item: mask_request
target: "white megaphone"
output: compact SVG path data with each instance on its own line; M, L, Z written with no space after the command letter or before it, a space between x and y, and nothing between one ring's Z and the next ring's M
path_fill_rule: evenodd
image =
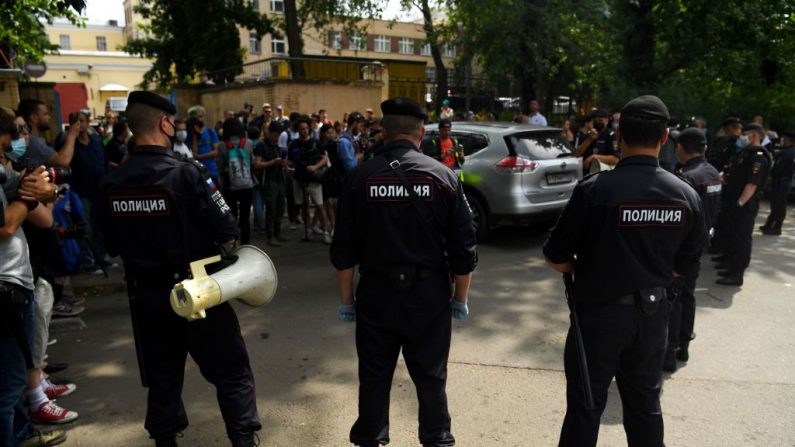
M248 305L256 307L269 303L276 293L278 281L275 267L268 255L258 248L250 245L242 245L232 253L238 257L235 263L209 276L206 271L206 265L221 261L221 256L216 256L195 261L190 264L192 279L185 280L175 285L170 294L171 307L179 315L191 321L206 318L206 309L233 299L238 299Z

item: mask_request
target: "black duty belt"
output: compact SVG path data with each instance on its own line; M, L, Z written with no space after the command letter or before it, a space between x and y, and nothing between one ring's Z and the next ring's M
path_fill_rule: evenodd
M398 274L403 271L413 271L414 277L417 279L425 279L437 276L447 275L446 269L442 267L432 268L423 267L408 265L400 265L398 266L392 267L370 268L360 267L359 270L360 275L364 277L377 277L382 276L386 277Z

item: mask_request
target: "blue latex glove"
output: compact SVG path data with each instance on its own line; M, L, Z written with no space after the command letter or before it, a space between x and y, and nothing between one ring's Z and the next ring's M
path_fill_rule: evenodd
M459 301L455 299L451 299L452 315L453 318L461 320L467 320L469 315L469 310L467 304Z
M356 320L356 315L355 304L348 304L350 305L341 304L338 309L338 317L340 321L347 322L352 322Z

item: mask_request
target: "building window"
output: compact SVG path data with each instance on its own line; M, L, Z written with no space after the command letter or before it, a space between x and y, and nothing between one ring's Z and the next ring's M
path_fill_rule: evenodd
M71 48L70 36L69 35L61 34L63 35L59 35L59 44L61 49L66 50L70 50Z
M456 49L454 45L450 44L445 44L443 48L443 57L452 58L456 57Z
M249 54L261 54L262 50L261 38L254 33L249 33Z
M420 51L422 56L430 56L432 55L431 51L431 47L429 43L427 43L422 46Z
M376 52L389 53L391 49L391 40L389 36L379 35L375 37L375 47L374 49Z
M453 83L456 73L457 72L453 69L446 69L447 73L448 83Z
M286 43L284 39L272 39L271 44L271 50L273 54L286 54Z
M331 33L330 31L330 44L331 48L336 49L338 50L342 48L342 37L341 32L336 31L332 31Z
M270 5L272 14L273 13L284 13L284 0L270 0Z
M251 5L254 10L259 12L259 0L251 0Z
M107 44L105 36L98 36L97 35L96 40L97 51L107 51Z
M400 38L398 44L399 42L399 52L402 54L414 54L414 43L413 39L407 38Z
M349 50L357 51L364 50L364 40L362 36L357 34L353 34L349 36Z
M436 71L434 67L426 67L426 79L429 81L435 82L436 78Z

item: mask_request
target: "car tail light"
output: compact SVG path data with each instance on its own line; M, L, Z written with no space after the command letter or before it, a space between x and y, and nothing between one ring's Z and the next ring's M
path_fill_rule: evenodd
M507 156L498 162L495 167L500 172L510 172L514 173L531 172L535 170L538 166L538 162L530 160L529 159L517 156Z

